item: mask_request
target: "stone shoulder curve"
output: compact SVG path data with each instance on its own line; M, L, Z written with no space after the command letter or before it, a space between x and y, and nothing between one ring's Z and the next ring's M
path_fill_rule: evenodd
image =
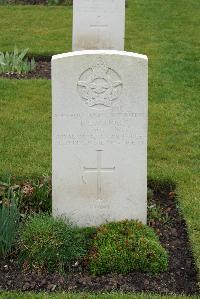
M50 61L57 61L64 58L79 56L88 55L111 55L125 56L143 60L144 61L148 61L148 57L145 55L132 52L123 51L113 50L84 50L82 51L77 51L65 53L54 55L52 56L52 60Z

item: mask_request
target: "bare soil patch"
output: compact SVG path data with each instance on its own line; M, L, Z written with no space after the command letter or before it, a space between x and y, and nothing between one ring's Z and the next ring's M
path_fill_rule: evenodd
M71 6L73 4L73 0L59 0L59 2L55 1L51 0L53 1L45 0L7 0L8 5L9 4L13 4L28 5L50 5L48 4L55 5L64 5Z

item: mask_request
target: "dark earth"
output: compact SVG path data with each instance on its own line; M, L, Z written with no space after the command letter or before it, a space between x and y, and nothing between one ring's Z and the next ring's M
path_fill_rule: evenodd
M178 208L175 193L165 187L165 191L154 191L154 196L150 203L151 206L159 206L162 212L160 216L153 219L150 215L148 224L153 227L159 236L162 244L169 253L169 267L167 272L157 275L152 275L145 273L137 272L133 272L127 275L115 274L102 275L98 277L90 276L86 269L81 274L79 266L74 267L68 276L63 276L58 274L42 273L35 271L28 270L18 265L15 257L13 256L9 259L0 261L0 290L44 291L70 291L109 292L113 291L132 292L153 292L161 294L185 294L190 295L198 293L197 278L197 273L189 242L186 224Z
M73 0L7 0L7 3L10 4L14 4L31 5L59 5L57 4L62 5L71 5L73 4Z

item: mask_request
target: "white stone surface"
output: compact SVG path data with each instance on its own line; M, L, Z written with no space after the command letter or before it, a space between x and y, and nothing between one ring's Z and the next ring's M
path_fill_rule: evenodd
M124 43L125 21L125 0L73 0L73 40L72 45L73 51L79 50L94 49L107 49L124 50Z
M147 134L148 62L146 56L132 53L108 50L74 52L57 55L52 57L53 135L53 215L66 216L79 226L98 225L107 221L127 219L138 219L146 224L147 206L146 202L147 192Z

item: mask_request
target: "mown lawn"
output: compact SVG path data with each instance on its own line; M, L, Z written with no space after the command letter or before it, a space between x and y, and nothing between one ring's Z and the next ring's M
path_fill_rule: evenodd
M0 51L13 50L14 46L20 49L23 49L28 47L30 52L35 55L43 55L52 56L52 54L60 53L71 50L71 40L72 32L71 28L72 18L72 7L67 7L31 6L25 5L27 6L0 6Z
M158 180L171 180L176 183L179 201L189 228L190 237L197 265L200 269L200 178L200 102L198 97L199 89L199 26L200 21L199 14L200 2L195 0L150 0L129 0L126 18L126 50L137 52L148 55L149 59L149 136L148 159L148 177ZM0 177L7 173L24 176L42 175L51 172L51 97L50 82L46 80L27 80L23 81L0 79ZM64 7L0 6L0 51L12 50L15 44L19 49L30 47L30 52L36 55L49 55L71 50L71 25L72 9ZM142 298L155 298L150 295L142 295ZM141 298L137 295L132 297L129 298ZM105 298L100 296L96 298Z
M51 170L51 87L50 89L51 83L47 80L9 80L0 80L0 129L0 151L1 155L0 164L1 175L6 176L9 174L27 176L39 176L42 174L49 174Z

